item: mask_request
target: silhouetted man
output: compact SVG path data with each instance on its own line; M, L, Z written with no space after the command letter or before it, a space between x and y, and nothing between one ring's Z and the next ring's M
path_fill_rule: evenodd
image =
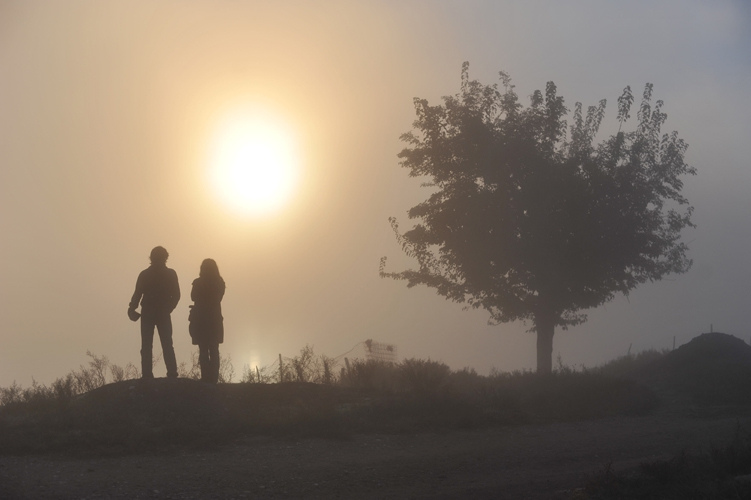
M135 322L139 317L136 308L141 304L141 354L142 378L147 379L153 378L152 365L152 353L154 330L156 326L160 340L168 377L177 377L177 367L172 338L172 332L171 313L179 302L180 296L179 284L176 272L172 269L166 267L166 262L169 254L165 248L158 246L151 251L150 257L151 265L139 274L134 293L130 302L128 312L129 317Z

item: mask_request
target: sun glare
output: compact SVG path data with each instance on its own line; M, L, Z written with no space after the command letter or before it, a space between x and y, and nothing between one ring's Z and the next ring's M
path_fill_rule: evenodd
M293 134L282 122L266 113L244 110L229 115L220 123L213 141L210 159L210 179L217 196L233 209L248 215L264 215L278 211L290 201L296 186L299 174L299 157Z

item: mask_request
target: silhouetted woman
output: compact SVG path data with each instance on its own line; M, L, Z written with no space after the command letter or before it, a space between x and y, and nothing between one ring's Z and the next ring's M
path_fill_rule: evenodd
M221 303L225 290L225 283L219 272L216 262L212 259L205 259L200 267L199 277L192 282L191 298L194 302L189 315L189 329L193 345L199 345L199 363L201 371L201 380L214 384L218 382L220 362L219 351L219 344L223 342L224 330Z

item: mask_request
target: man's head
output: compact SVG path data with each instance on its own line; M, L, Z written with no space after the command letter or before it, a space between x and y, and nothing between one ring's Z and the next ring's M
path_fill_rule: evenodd
M166 264L169 255L166 249L162 246L158 246L153 248L150 254L150 258L151 264Z

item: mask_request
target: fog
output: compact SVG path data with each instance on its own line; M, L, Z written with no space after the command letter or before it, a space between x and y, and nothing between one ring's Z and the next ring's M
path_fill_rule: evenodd
M187 325L190 286L204 257L215 258L226 281L224 356L230 356L236 370L272 364L278 355L292 356L308 343L317 352L337 357L368 338L396 345L399 358L428 358L481 372L535 368L535 338L521 322L490 327L487 313L443 300L432 289L407 289L404 283L378 278L379 258L387 255L393 271L409 265L387 223L390 215L407 225L406 210L423 199L426 192L399 165L400 135L412 128L414 96L435 102L459 89L461 63L469 60L471 77L494 84L501 69L509 73L522 99L552 79L571 110L577 100L589 105L607 97L606 127L615 121L615 101L627 84L637 93L650 81L668 116L666 126L689 142L688 161L699 173L686 181L684 192L695 209L696 229L684 233L694 265L689 273L646 285L591 312L587 323L556 334L553 355L569 365L596 365L632 350L671 348L713 328L748 340L751 233L751 171L748 165L751 131L751 9L742 1L363 1L30 2L1 0L0 5L0 331L0 386L49 382L86 362L87 350L120 364L139 363L140 331L126 316L127 304L152 247L162 244L170 253L168 265L177 271L184 297L173 314L177 360L189 362L192 351ZM207 149L222 114L248 102L272 110L293 129L302 158L298 189L283 210L262 217L242 215L229 209L207 181ZM163 377L163 363L154 372Z

